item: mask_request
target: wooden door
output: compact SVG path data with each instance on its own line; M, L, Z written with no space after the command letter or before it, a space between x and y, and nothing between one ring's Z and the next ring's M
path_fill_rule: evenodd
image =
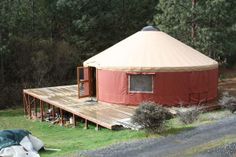
M78 98L90 97L92 93L91 92L91 68L89 67L77 67L77 76L78 92Z

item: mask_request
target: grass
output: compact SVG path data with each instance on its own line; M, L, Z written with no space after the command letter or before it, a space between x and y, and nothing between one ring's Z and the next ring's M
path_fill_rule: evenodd
M51 125L50 123L37 121L29 120L23 116L23 113L21 109L12 109L0 111L0 130L5 129L25 129L30 131L34 135L43 141L48 148L56 148L62 150L58 152L48 152L50 151L40 153L41 157L47 156L51 157L56 156L63 156L67 154L70 154L77 151L84 150L88 150L95 149L99 147L104 147L108 145L123 141L145 138L149 136L145 132L141 131L123 130L117 131L113 131L103 128L97 132L94 126L90 125L88 130L83 129L82 125L75 128L68 128L55 125Z
M208 124L216 122L216 121L221 119L224 118L231 116L233 114L229 111L225 110L217 110L219 111L214 111L201 114L200 115L198 119L194 123L186 125L181 122L178 118L174 118L168 121L166 125L166 131L161 134L161 135L165 136L167 135L180 133L180 132L192 129L194 129L194 128L204 124Z
M197 146L189 149L183 152L184 155L185 153L185 156L195 156L193 155L198 154L206 151L211 149L221 147L232 143L236 141L236 136L234 135L229 135L222 137L222 138L211 141Z
M9 109L0 111L0 130L5 129L25 129L30 131L34 135L39 138L44 142L46 147L51 148L56 148L62 150L58 152L48 151L39 153L42 157L46 156L50 157L59 156L63 156L75 153L82 150L90 150L99 148L103 147L120 142L140 139L153 137L166 136L172 134L176 134L183 131L191 129L200 125L208 123L212 123L217 120L232 115L227 111L218 111L207 113L202 114L199 119L199 120L192 124L188 125L183 124L176 118L170 120L166 123L167 128L162 134L158 135L153 135L147 134L143 131L122 130L118 131L113 131L103 128L99 131L95 131L95 126L90 125L88 130L83 130L82 124L75 128L68 128L55 125L51 125L50 123L37 121L29 120L23 116L22 109Z
M168 155L168 157L177 157L175 156L190 157L195 156L199 154L213 149L222 147L230 144L235 143L236 139L236 136L234 135L228 135L223 137L201 144L197 145L193 147L187 148L189 149L184 149L181 151L177 153Z

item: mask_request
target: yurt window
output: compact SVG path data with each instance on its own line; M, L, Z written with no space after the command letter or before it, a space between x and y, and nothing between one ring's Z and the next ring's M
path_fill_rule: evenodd
M153 93L153 75L148 74L142 75L144 74L130 74L129 77L129 92L132 93Z

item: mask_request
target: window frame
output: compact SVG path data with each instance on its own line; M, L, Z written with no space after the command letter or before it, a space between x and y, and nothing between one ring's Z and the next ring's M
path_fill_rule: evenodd
M133 94L143 93L146 94L153 94L154 92L154 79L155 73L128 73L128 93ZM133 75L147 75L151 76L151 81L152 85L151 89L153 90L150 91L133 91L129 90L131 89L131 76Z

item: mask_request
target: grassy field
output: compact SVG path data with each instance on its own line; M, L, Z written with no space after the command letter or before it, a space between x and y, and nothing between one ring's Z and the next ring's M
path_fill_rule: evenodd
M70 154L76 153L76 151L89 150L107 146L113 144L124 141L128 141L138 139L153 137L165 136L171 134L175 134L188 129L191 129L197 126L208 123L213 123L214 121L230 115L229 111L219 111L207 113L201 115L198 121L190 125L185 125L181 124L177 118L170 120L167 124L167 129L160 135L149 135L142 131L123 130L117 131L113 131L103 128L99 131L95 131L94 126L90 125L88 130L83 129L82 125L75 128L68 128L55 125L51 125L50 123L37 121L29 120L24 117L21 109L14 109L10 110L6 110L0 111L0 130L5 129L14 129L16 128L29 130L32 134L41 139L45 143L46 147L53 148L62 149L58 152L48 152L50 151L40 153L42 157L47 156L51 157L56 156L64 156Z
M41 155L44 156L64 156L65 154L69 154L80 150L95 149L99 147L102 147L119 142L128 140L144 138L149 136L142 131L133 131L129 130L113 131L103 128L97 132L94 128L96 127L90 125L88 130L84 130L82 126L78 126L77 128L67 128L55 125L51 125L50 123L37 121L29 120L23 116L23 113L21 109L16 109L14 110L6 110L0 111L0 130L5 129L15 129L15 128L28 130L34 135L41 139L45 143L46 147L53 148L57 148L62 150L59 152L42 152Z

